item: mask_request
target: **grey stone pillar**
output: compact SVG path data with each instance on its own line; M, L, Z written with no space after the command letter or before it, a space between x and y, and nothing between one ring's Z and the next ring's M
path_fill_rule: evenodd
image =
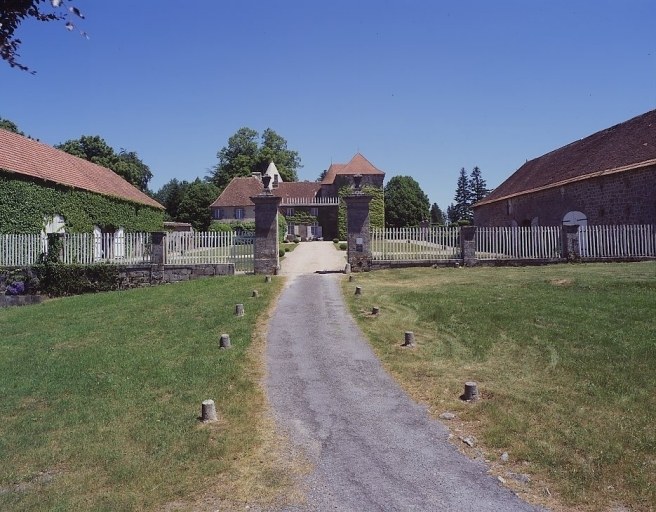
M278 231L277 212L282 198L273 196L270 192L251 197L251 199L255 204L255 230L254 253L254 274L275 274L279 267L278 238Z
M561 256L569 261L575 261L579 260L581 255L580 252L579 236L578 225L562 225L562 239Z
M460 231L461 257L462 257L464 266L471 266L475 265L477 261L476 256L476 242L475 238L476 230L476 226L461 226Z
M369 206L372 196L358 193L344 197L347 208L347 260L351 267L351 272L359 272L369 270L371 259L371 249L370 245L371 239L369 215Z
M166 232L151 232L151 265L162 266L165 264L165 254L164 249L166 238Z

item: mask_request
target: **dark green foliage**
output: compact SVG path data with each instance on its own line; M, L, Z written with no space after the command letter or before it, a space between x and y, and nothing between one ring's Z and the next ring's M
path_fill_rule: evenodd
M271 161L274 162L281 176L284 181L297 181L297 170L302 167L300 158L297 151L287 149L287 143L285 139L269 128L264 131L261 138L261 144L258 140L259 133L251 128L243 127L229 138L227 146L223 147L217 154L218 162L208 178L213 183L222 191L234 177L248 177L254 172L264 172Z
M449 219L451 223L457 223L460 221L471 221L473 218L471 207L472 202L472 197L466 172L463 166L460 171L457 184L454 200L455 202L450 210Z
M446 225L446 218L443 212L440 208L437 203L433 203L430 210L430 216L431 224L438 225Z
M118 228L122 227L129 232L146 232L162 230L163 212L159 209L85 191L77 190L61 186L49 187L42 186L32 181L19 179L14 175L0 171L0 233L41 233L44 223L44 218L57 214L62 215L66 222L66 231L71 232L91 232L94 226Z
M477 166L475 166L472 171L469 178L469 186L472 205L479 201L483 199L488 195L490 191L487 187L486 181L482 177L481 169Z
M385 187L385 213L386 225L389 227L404 227L417 226L421 222L428 219L430 203L428 197L422 190L416 180L409 176L394 176Z
M458 179L454 201L447 209L447 215L448 219L451 224L466 225L473 223L473 212L472 205L486 197L490 192L482 175L480 168L476 165L468 178L464 168L461 168Z
M24 135L24 133L18 129L18 127L13 121L0 117L0 129L3 129L20 135Z
M385 224L385 202L383 189L372 186L366 185L362 187L362 192L366 195L373 196L369 206L370 218L370 227L377 227L382 228ZM346 204L344 197L353 193L353 187L346 185L339 189L338 195L340 199L338 210L338 234L340 240L347 240L346 210Z
M255 232L255 222L251 221L245 221L236 220L227 222L212 221L207 231L214 232L232 232L230 231L241 232L246 231L251 232Z
M29 71L28 67L17 61L19 55L18 50L22 40L15 38L15 32L22 22L28 19L32 19L44 22L58 20L66 20L66 26L70 31L74 26L71 20L73 14L79 18L84 18L78 8L73 6L67 8L62 1L57 5L52 4L52 0L3 0L0 4L0 57L10 65L24 71ZM70 5L72 0L67 0Z
M279 211L277 216L278 230L278 238L279 242L283 242L285 239L287 232L287 221L284 215L282 215Z
M72 139L56 146L56 148L83 159L110 169L130 183L145 193L148 189L148 184L153 175L148 166L141 161L136 152L122 149L117 153L99 136L82 136L78 139Z
M198 178L196 180L188 184L183 188L181 200L179 204L178 211L177 221L191 223L194 229L198 231L207 231L212 220L209 207L211 203L215 201L219 193L217 187Z
M102 264L90 265L76 265L53 263L48 262L41 265L31 266L31 270L38 281L38 292L53 297L68 296L114 290L118 289L120 284L119 275L119 266Z

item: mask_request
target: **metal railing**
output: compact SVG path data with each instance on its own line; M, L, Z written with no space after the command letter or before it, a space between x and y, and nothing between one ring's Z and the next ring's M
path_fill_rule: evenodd
M424 261L454 259L460 257L460 244L459 240L460 230L456 227L438 226L434 227L388 228L371 228L371 243L372 259L376 261Z

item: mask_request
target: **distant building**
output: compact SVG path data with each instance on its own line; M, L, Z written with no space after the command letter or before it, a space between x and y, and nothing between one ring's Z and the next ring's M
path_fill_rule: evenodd
M583 225L638 224L656 224L656 109L558 149L526 163L483 200L474 205L474 222L480 226L519 226L575 224Z
M329 240L338 236L338 195L340 188L353 184L353 177L358 174L362 176L362 186L371 185L382 189L385 173L374 166L358 152L348 164L331 164L322 182L283 182L273 161L264 173L272 177L269 188L274 195L281 197L280 213L288 220L288 236L292 238L297 236L303 239L325 238ZM250 198L263 191L262 176L255 172L251 177L234 178L210 207L213 219L224 222L243 221L255 221L254 204Z

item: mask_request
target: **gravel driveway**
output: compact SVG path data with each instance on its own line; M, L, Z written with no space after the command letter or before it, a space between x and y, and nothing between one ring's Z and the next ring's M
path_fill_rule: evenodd
M428 510L435 511L528 511L536 509L522 501L487 473L484 464L465 458L448 441L448 431L442 424L429 418L425 408L411 401L383 369L347 311L342 298L337 274L295 274L282 293L269 327L267 349L267 391L277 424L314 465L314 470L303 483L307 499L307 505L287 510L390 511Z

